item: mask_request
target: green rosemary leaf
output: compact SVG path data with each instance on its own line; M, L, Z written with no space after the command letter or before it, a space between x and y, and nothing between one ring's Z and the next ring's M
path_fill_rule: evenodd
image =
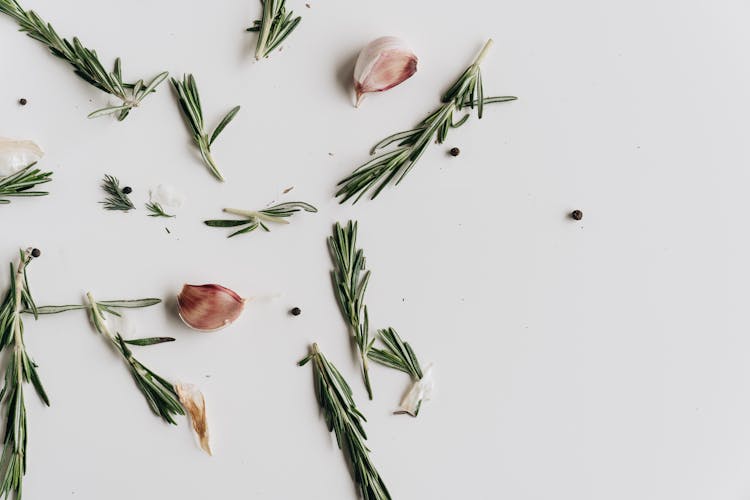
M59 306L45 306L37 307L37 315L45 315L56 314L73 310L79 310L86 309L86 306L82 305L63 305ZM32 313L32 311L24 310L23 313Z
M349 221L344 229L338 222L334 227L333 234L328 240L328 244L334 266L332 273L332 281L340 309L349 328L350 334L358 348L360 355L363 378L370 399L372 399L372 390L369 378L368 361L368 353L372 344L369 337L369 325L367 309L364 303L364 296L370 277L370 272L365 270L365 257L362 249L358 249L356 245L358 226L357 222Z
M240 106L235 106L231 111L224 116L221 121L214 130L209 141L209 146L213 144L213 143L224 129L235 117L240 110Z
M33 163L9 176L0 179L0 204L8 204L12 201L6 198L13 197L28 197L45 196L49 194L47 191L35 191L33 190L37 185L46 183L51 181L52 172L42 172L39 168L34 168L37 163Z
M394 149L382 153L366 162L338 183L338 189L335 196L341 197L340 204L352 199L355 204L365 193L371 192L370 198L374 199L387 186L392 183L399 184L434 141L440 143L444 142L450 129L459 127L467 121L469 115L464 116L456 122L453 114L464 109L477 107L477 115L481 120L485 104L513 101L517 98L512 96L488 97L484 96L480 65L492 44L490 39L470 67L469 66L442 97L442 105L411 130L397 133L385 138L373 147L371 154L397 143Z
M110 308L142 308L152 306L158 304L162 302L162 300L158 298L144 298L146 299L126 300L102 301L98 302L98 306L104 306Z
M249 32L258 32L258 37L255 55L257 61L267 56L284 41L298 25L301 20L301 16L293 17L293 11L286 12L285 0L260 0L262 7L262 14L260 19L255 21L251 27L246 30Z
M109 196L100 204L103 204L105 209L116 211L128 211L136 208L127 194L123 192L120 187L118 178L106 174L102 182L102 188Z
M121 105L114 108L106 108L90 114L90 118L118 112L118 120L122 120L127 117L131 109L139 106L144 97L154 90L157 85L166 78L167 74L163 72L151 81L147 90L139 92L132 92L133 85L125 83L122 79L122 67L120 59L116 59L111 73L107 72L98 58L96 52L83 46L75 36L71 41L61 38L50 24L41 19L34 11L24 10L17 0L0 0L0 12L12 17L27 35L45 45L53 55L68 62L73 68L75 73L84 80L100 90L116 97L122 101Z
M237 235L251 232L260 227L266 231L271 231L265 223L276 223L289 224L288 218L298 212L304 211L316 214L317 210L314 206L304 202L287 202L279 204L257 211L250 211L238 209L228 208L223 209L224 212L242 217L241 219L219 219L205 220L204 224L210 227L235 227L246 226L242 229L232 233L228 236L230 238Z
M176 339L171 337L151 337L149 338L142 338L138 339L122 340L127 344L138 346L147 346L176 341Z
M147 215L150 217L157 217L174 218L176 215L171 215L165 212L163 208L159 203L152 202L146 204L146 208L151 213Z
M130 308L145 307L159 303L160 299L148 299L117 301L108 301L96 302L91 294L87 292L89 314L91 321L98 333L110 341L111 345L117 350L128 367L133 378L154 414L171 424L175 424L174 415L184 415L185 411L180 402L173 385L146 367L135 358L126 344L131 343L138 345L151 345L148 343L137 343L142 342L160 343L170 340L140 339L135 339L129 342L124 340L120 334L111 330L103 314L111 311L111 308Z
M178 103L200 153L202 160L212 174L220 181L225 181L211 154L211 146L218 136L233 119L240 110L240 106L236 106L223 118L210 137L205 129L200 99L196 81L192 74L183 75L182 82L172 77L171 82L177 96Z
M363 425L366 420L353 401L351 389L336 367L327 360L316 344L313 344L309 355L299 362L300 366L312 361L316 397L321 408L328 430L334 432L338 446L343 452L351 467L353 478L358 487L364 500L390 500L391 496L384 482L370 459L369 450L365 442L367 438Z

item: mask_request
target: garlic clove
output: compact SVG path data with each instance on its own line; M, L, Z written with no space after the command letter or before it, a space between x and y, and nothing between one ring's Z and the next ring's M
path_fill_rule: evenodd
M423 372L422 378L414 382L407 393L403 398L398 409L394 412L397 414L408 414L414 417L418 415L422 402L430 400L434 389L434 382L432 364L430 364Z
M177 299L180 317L186 325L196 330L205 332L220 330L235 321L242 313L246 300L230 289L216 284L194 285L185 284Z
M10 176L31 164L40 160L44 154L43 150L34 142L29 140L16 140L0 137L0 177Z
M212 455L210 444L210 438L207 420L205 399L201 391L195 386L191 384L176 384L174 388L177 393L180 402L189 414L193 429L197 436L201 447L208 455Z
M360 53L355 64L354 75L354 84L356 95L356 108L359 106L366 93L384 91L398 85L412 76L417 70L418 59L411 49L402 39L391 36L384 36L376 39L369 43Z

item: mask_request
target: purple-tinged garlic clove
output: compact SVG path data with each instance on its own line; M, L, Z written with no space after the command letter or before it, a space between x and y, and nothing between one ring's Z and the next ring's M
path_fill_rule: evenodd
M365 94L372 92L379 92L387 90L398 85L412 76L417 70L418 59L411 49L402 39L391 36L385 36L376 39L369 43L360 53L356 62L354 72L354 87L356 95L356 108L359 106Z
M195 285L185 284L177 299L180 317L186 325L196 330L206 332L220 330L235 321L242 313L246 300L233 291L225 287L215 284Z

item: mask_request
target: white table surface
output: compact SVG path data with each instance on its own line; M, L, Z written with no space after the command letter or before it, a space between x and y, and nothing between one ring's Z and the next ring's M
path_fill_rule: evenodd
M186 422L170 428L151 414L122 363L79 313L27 322L27 340L53 404L45 409L29 391L29 464L24 486L26 499L351 499L357 496L344 461L319 416L308 368L294 366L315 340L348 378L367 421L373 460L396 499L745 499L750 493L750 322L747 313L750 271L748 135L750 72L747 60L749 3L742 1L525 2L354 0L289 1L305 17L282 51L257 64L252 57L255 36L242 32L260 11L256 1L26 1L65 36L77 35L109 64L121 55L127 80L151 76L162 70L195 73L209 124L238 103L243 109L213 148L228 183L215 182L200 163L167 85L121 124L111 119L87 120L85 115L108 101L4 17L0 19L0 136L35 139L48 152L41 165L56 172L47 198L16 201L0 208L0 264L15 258L18 247L37 246L44 252L28 271L39 304L77 302L88 289L101 298L163 297L167 305L131 313L141 335L175 335L177 343L137 350L139 358L172 380L196 382L207 396L215 457L199 452ZM367 400L329 282L330 263L324 242L334 221L360 220L360 238L373 274L367 299L374 327L395 326L425 362L435 362L438 390L417 419L389 414L408 383L403 375L381 367L372 368L375 401ZM370 146L388 134L409 128L435 107L442 92L468 64L488 36L497 42L483 66L486 93L519 96L518 102L487 107L485 118L451 132L447 145L431 148L403 184L372 202L340 206L332 197L335 182L365 160ZM367 41L389 33L411 39L420 58L419 72L407 83L354 109L347 90L353 58ZM234 326L214 335L189 332L176 317L173 298L183 283L221 283L251 298L282 294L278 300L256 300ZM253 209L281 199L313 202L321 212L296 216L290 226L227 240L224 232L201 225L227 205ZM189 196L185 207L173 222L148 218L142 206L149 186L173 183ZM105 172L134 187L138 210L125 215L102 210L98 183ZM585 211L580 223L565 218L575 208ZM457 159L445 155L452 145L463 150ZM293 305L304 310L298 318L286 314Z

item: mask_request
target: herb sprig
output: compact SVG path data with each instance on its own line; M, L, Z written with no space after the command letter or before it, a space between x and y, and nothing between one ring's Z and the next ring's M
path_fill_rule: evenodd
M355 481L364 500L390 500L391 496L384 482L370 459L369 449L365 443L367 437L363 425L366 418L357 408L352 396L352 390L336 367L330 363L319 349L317 344L313 344L309 355L298 363L300 367L312 361L315 393L325 419L328 430L335 433L338 446L344 453L351 466Z
M367 308L364 304L364 297L370 277L370 270L365 271L366 264L363 249L356 248L358 223L349 221L344 229L338 222L334 227L333 235L329 237L328 242L334 266L332 273L332 280L338 302L353 339L360 353L362 376L370 399L374 398L369 377L368 359L374 340L369 337L369 321Z
M480 65L493 43L489 39L473 64L468 67L442 98L443 104L420 123L414 129L394 134L384 139L371 149L372 155L395 143L396 147L375 157L358 168L350 175L338 183L339 188L335 196L341 197L340 204L354 197L354 204L368 191L372 192L370 199L375 199L383 189L393 181L398 185L410 171L435 139L439 143L443 143L450 129L459 127L465 123L471 115L470 111L458 120L454 122L454 115L468 108L472 109L477 108L477 118L482 119L484 104L512 101L518 99L512 96L494 97L484 97Z
M173 218L176 216L167 213L159 203L154 202L146 203L146 207L149 212L148 217L156 217Z
M109 195L104 201L100 202L106 210L121 211L128 211L136 208L135 206L128 196L120 186L119 180L115 177L110 175L105 175L101 188Z
M133 84L124 82L122 76L121 60L116 58L112 72L106 72L96 52L83 46L76 36L71 41L60 37L51 25L40 18L36 12L24 10L17 0L0 0L0 11L13 18L28 36L46 45L52 54L66 61L73 66L75 73L84 80L98 89L116 97L122 101L120 105L107 107L93 112L87 116L93 118L116 113L118 120L123 121L134 107L138 107L145 97L154 92L157 86L168 76L167 72L160 73L147 84L140 80Z
M31 310L35 316L37 309L30 292L26 270L33 257L39 253L31 248L21 252L17 268L10 264L11 283L0 308L0 349L10 349L8 362L5 372L3 388L0 392L0 400L6 407L4 427L5 431L2 456L0 460L0 494L6 498L14 494L17 500L21 498L23 477L26 471L27 457L27 420L23 385L30 382L45 405L49 406L49 400L37 372L37 366L28 354L24 342L24 329L22 314L24 309Z
M136 359L127 344L147 346L175 340L169 337L155 337L128 341L123 338L120 333L112 330L105 318L105 313L119 316L118 308L137 308L146 307L160 303L161 299L144 299L132 301L126 301L96 302L91 294L87 292L89 315L93 325L98 332L107 338L120 355L126 364L136 384L141 391L149 406L154 413L170 424L176 424L173 415L184 415L185 411L180 401L173 384L155 373Z
M46 183L51 181L52 172L42 172L39 168L34 168L37 163L33 163L28 166L9 176L0 179L0 204L8 204L12 201L6 198L13 197L35 197L48 195L49 193L45 191L37 191L33 189L38 185Z
M383 365L403 372L410 376L413 383L418 383L423 379L424 375L422 368L414 351L408 342L404 342L394 328L390 328L378 330L378 338L383 344L385 348L381 349L373 347L368 354L369 359ZM395 413L408 413L415 417L418 416L421 407L422 401L420 396L414 407L400 410ZM405 406L402 401L402 408Z
M183 75L182 82L172 77L171 82L177 94L178 102L192 134L194 141L199 149L201 157L204 163L218 180L225 181L211 154L211 146L223 130L235 117L240 110L240 106L235 106L225 115L210 135L205 129L204 121L200 98L196 82L192 74Z
M316 214L317 210L314 206L304 202L287 202L279 204L257 211L250 211L238 209L228 208L223 209L223 212L243 217L240 219L216 219L203 221L205 225L212 227L237 227L244 226L243 228L232 233L228 237L230 238L242 234L251 232L255 230L259 227L265 231L270 233L270 230L266 223L276 223L287 224L290 222L286 219L298 212L304 211Z
M293 17L293 11L286 12L285 3L286 0L260 0L262 5L262 15L260 19L254 21L253 26L247 29L248 32L258 32L258 37L255 55L257 61L267 56L286 39L297 26L301 20L301 16Z

